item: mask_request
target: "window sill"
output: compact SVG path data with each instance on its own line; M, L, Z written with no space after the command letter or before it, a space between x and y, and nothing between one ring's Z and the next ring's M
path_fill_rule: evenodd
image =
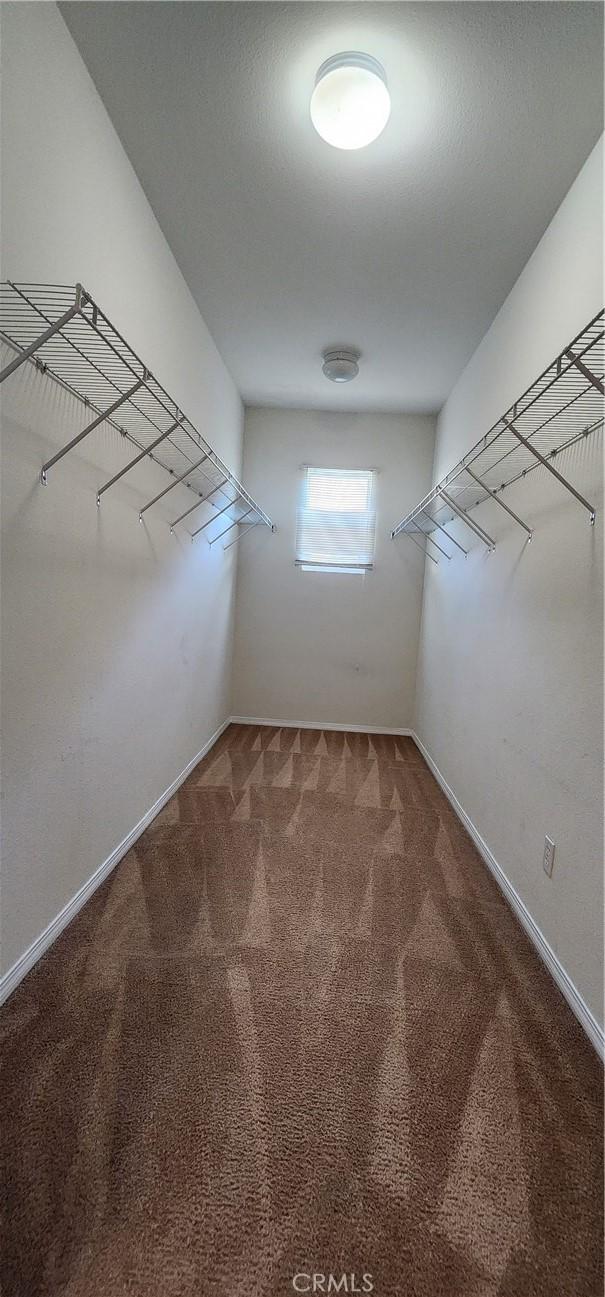
M328 574L365 575L372 570L372 566L358 566L354 565L348 566L340 565L318 564L311 564L296 560L295 565L299 567L302 572L314 572Z

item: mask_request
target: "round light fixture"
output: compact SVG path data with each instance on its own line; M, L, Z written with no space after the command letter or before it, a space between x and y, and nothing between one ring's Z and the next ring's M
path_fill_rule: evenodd
M367 146L381 134L389 118L391 103L384 70L380 63L370 55L356 52L345 52L333 56L325 61L318 70L310 107L311 117L315 129L326 142L339 149L354 150Z
M347 349L338 348L327 350L323 353L323 374L331 381L338 383L348 382L355 378L359 372L359 352Z

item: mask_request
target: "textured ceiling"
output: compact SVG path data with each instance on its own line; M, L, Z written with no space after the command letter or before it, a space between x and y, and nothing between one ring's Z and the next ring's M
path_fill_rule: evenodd
M593 3L66 3L60 7L216 343L248 403L344 409L431 411L439 408L517 277L602 130L602 9ZM360 152L339 152L321 141L311 126L308 105L317 66L329 55L345 48L366 50L384 63L392 96L392 116L380 140ZM330 344L355 346L362 351L360 376L349 386L334 387L321 375L321 350Z

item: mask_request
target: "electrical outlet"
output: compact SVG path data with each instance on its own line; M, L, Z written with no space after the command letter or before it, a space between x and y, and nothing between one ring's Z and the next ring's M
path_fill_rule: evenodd
M552 876L555 852L555 843L547 836L545 836L543 859L543 867L546 874L550 877Z

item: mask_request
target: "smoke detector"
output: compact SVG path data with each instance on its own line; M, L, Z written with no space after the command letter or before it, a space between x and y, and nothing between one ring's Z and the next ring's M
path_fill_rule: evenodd
M355 378L359 372L359 352L350 349L335 348L324 351L323 356L323 373L331 381L338 383L348 382Z

